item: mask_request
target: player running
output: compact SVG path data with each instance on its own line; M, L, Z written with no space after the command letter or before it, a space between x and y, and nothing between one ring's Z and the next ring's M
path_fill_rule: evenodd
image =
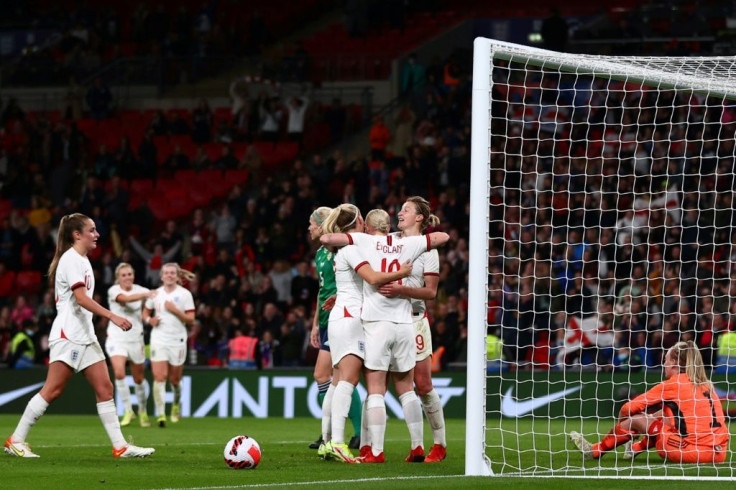
M128 318L132 325L130 331L124 332L112 324L108 325L105 349L110 359L114 375L116 389L125 410L123 417L120 422L121 427L129 425L136 415L132 407L130 391L125 378L126 363L130 363L130 369L138 402L138 418L142 427L149 427L150 423L147 413L147 398L144 382L145 347L143 337L143 328L141 320L143 301L151 296L150 290L134 283L134 270L130 264L123 262L118 265L115 271L116 283L108 289L108 303L111 311L116 314Z
M186 326L191 326L195 320L195 310L193 297L189 290L181 286L181 277L191 281L196 275L183 269L176 263L165 263L161 269L162 285L155 292L155 296L147 299L143 311L143 322L152 325L150 345L151 349L151 363L154 381L153 386L153 395L158 427L166 427L165 402L165 391L167 378L171 385L174 395L170 416L170 422L175 423L180 420L181 381L187 350L188 331ZM155 310L155 316L151 315Z
M627 443L624 459L632 459L638 454L655 446L661 458L677 463L721 463L725 461L729 443L729 435L720 400L705 372L701 354L693 341L681 342L670 348L665 357L664 372L666 380L625 404L620 411L618 424L599 442L592 445L578 432L571 432L569 437L587 459L598 459L616 447ZM630 442L640 435L644 436L638 442ZM657 412L648 413L657 407Z
M363 304L363 280L374 285L378 285L405 277L411 272L411 263L397 264L392 272L376 272L355 246L344 246L337 252L334 259L335 277L337 288L336 302L330 313L328 327L328 333L333 370L334 393L331 405L332 422L331 427L331 440L320 449L320 453L348 463L356 462L345 442L344 428L354 389L358 382L366 351L363 327L360 317ZM364 225L359 209L351 204L343 204L333 210L324 222L323 227L327 233L338 233L345 237L344 233L353 233L363 230ZM326 244L325 235L320 238L321 243Z
M328 322L330 311L334 305L337 288L335 282L334 261L334 253L323 246L316 251L315 262L319 280L319 290L310 338L311 345L319 350L314 370L314 377L318 387L318 399L322 408L322 433L316 441L310 444L310 449L319 449L324 442L330 440L331 430L331 405L334 389L332 382L332 366L328 336ZM354 428L355 434L348 445L352 449L358 449L360 440L361 418L361 401L357 391L353 391L349 415ZM323 232L322 225L332 209L328 207L319 207L310 215L308 232L312 241L318 241Z
M402 298L389 298L380 294L374 285L363 284L363 303L361 316L366 340L365 375L368 395L365 403L366 425L370 447L362 448L359 461L365 463L382 463L386 459L383 451L386 423L386 412L385 397L387 378L386 374L390 372L403 409L411 440L410 454L405 461L412 462L422 462L425 458L423 446L423 423L420 404L414 389L413 373L416 360L416 352L410 302ZM390 218L384 210L372 210L366 218L366 230L375 234L352 233L345 235L326 235L321 238L321 242L338 246L350 243L357 245L373 267L382 271L396 270L400 264L413 261L428 250L446 243L449 237L446 233L436 232L429 235L400 238L386 233L390 230Z
M131 321L100 306L93 298L95 279L88 254L97 247L99 235L94 222L88 217L77 212L63 217L60 221L55 255L49 267L49 280L53 282L55 292L57 315L53 323L49 337L50 357L46 381L41 389L28 403L14 432L4 443L4 451L15 457L34 458L38 457L26 442L26 438L31 428L45 412L49 405L62 394L71 376L81 371L94 390L97 403L97 411L113 447L113 457L120 458L146 457L154 453L155 449L140 447L127 443L122 434L113 397L113 385L110 379L102 349L96 337L92 319L95 314L106 318L126 333L132 328Z

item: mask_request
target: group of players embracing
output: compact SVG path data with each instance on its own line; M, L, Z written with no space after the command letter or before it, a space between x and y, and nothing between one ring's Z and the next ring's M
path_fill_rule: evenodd
M439 219L431 213L429 204L424 198L416 196L407 199L398 213L398 232L391 233L390 217L385 210L373 209L363 218L358 208L351 204L343 204L333 209L320 206L310 217L309 235L322 244L317 253L316 262L320 285L318 312L315 316L311 338L312 345L320 350L314 374L322 397L322 433L318 451L319 457L350 463L381 463L385 461L384 446L386 423L385 395L390 375L401 404L412 442L406 462L440 462L446 457L445 426L441 400L431 384L431 335L424 301L435 298L439 277L439 258L435 248L446 243L450 237L444 232L425 233L428 227L439 225ZM354 457L345 438L345 425L362 371L367 389L367 397L362 407L360 434L360 456ZM432 428L434 443L428 454L424 453L422 406Z

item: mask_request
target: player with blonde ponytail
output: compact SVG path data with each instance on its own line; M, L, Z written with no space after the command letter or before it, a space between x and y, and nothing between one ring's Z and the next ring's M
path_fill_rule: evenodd
M159 427L165 427L167 421L165 413L165 389L167 379L171 385L174 395L174 400L171 407L170 420L173 424L181 420L180 405L181 389L180 384L187 352L188 328L195 322L195 309L193 297L189 290L181 286L181 278L192 281L196 276L191 272L183 269L176 263L165 263L161 269L162 285L155 292L154 296L146 300L142 314L143 322L152 325L150 345L151 366L154 380L153 387L153 398Z
M729 434L720 399L706 374L701 354L696 345L691 341L680 341L670 348L665 357L664 372L666 380L648 391L625 404L620 410L618 423L599 443L591 444L578 432L570 432L570 438L587 459L597 459L621 444L626 444L624 459L632 459L638 454L652 448L656 448L660 457L675 463L724 463L729 445ZM653 413L647 412L655 407L662 407ZM639 441L632 442L639 434L643 436Z

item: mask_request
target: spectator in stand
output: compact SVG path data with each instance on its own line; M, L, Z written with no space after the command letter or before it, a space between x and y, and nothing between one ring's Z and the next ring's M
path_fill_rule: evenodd
M168 133L172 135L188 135L193 133L186 120L182 118L180 112L175 111L171 114L171 118L168 122Z
M269 330L265 330L262 335L258 345L259 356L258 357L259 364L258 365L259 369L270 369L281 364L281 353L280 342L274 338L274 334Z
M215 234L218 248L225 248L230 254L234 253L235 231L237 223L234 217L230 211L230 207L225 202L220 209L220 213L214 215L210 225Z
M146 269L144 279L144 283L149 286L155 286L160 280L161 269L163 265L170 262L177 254L181 246L181 242L178 242L166 251L160 242L156 242L153 247L153 251L148 250L133 236L129 236L129 242L135 251L146 264Z
M304 131L305 118L310 102L308 98L304 96L300 97L292 97L287 103L288 116L287 129L287 136L290 141L296 141L301 149Z
M303 351L306 331L304 324L304 311L302 307L291 309L287 314L285 320L280 329L278 338L281 349L281 365L285 367L295 367L300 365Z
M25 296L21 294L16 297L13 309L11 310L10 319L15 329L21 330L24 322L28 320L32 320L34 315L34 309L29 305Z
M202 98L199 101L197 106L192 113L192 140L196 143L206 143L212 140L213 114L206 99Z
M201 145L197 147L196 152L191 162L191 167L197 172L207 169L212 168L213 164L204 148Z
M137 177L151 179L155 182L157 178L157 174L158 170L157 165L157 154L158 150L153 140L154 132L150 129L148 129L143 138L138 149L139 164L137 173L135 173Z
M13 337L10 344L10 349L8 361L8 367L12 369L24 369L32 367L35 362L36 354L35 337L38 331L38 327L32 318L24 321L22 326Z
M284 320L284 318L282 314L273 302L269 302L264 305L260 321L258 322L257 333L261 335L267 331L271 333L274 336L279 335L280 327ZM270 285L270 281L266 279L264 283L268 281Z
M390 129L384 124L383 116L377 114L374 119L374 123L370 129L369 138L371 153L371 157L373 161L384 161L386 157L386 149L391 139Z
M96 77L92 85L88 90L86 96L86 101L89 108L91 117L95 119L106 119L110 114L110 108L112 101L112 94L109 88L105 85L100 77Z
M279 105L279 99L276 97L262 99L260 109L260 139L271 142L275 145L278 140L281 120L283 115Z
M130 141L127 136L123 136L120 140L120 144L114 155L114 163L118 171L118 175L129 182L134 178L137 177L138 166L139 166L136 156L130 145Z
M335 143L341 140L345 134L347 122L347 112L340 99L338 98L334 98L330 106L325 109L324 118L330 129L331 142Z
M285 311L292 304L291 289L292 276L291 267L288 261L284 260L276 260L268 274L271 279L274 288L277 292L278 306L280 310Z
M175 174L179 170L181 170L190 168L190 162L189 158L182 150L181 145L175 145L173 152L169 155L164 163L163 168L168 171L171 175Z
M236 169L238 165L238 161L236 157L232 154L232 147L228 144L222 144L222 156L214 162L213 168L223 170L227 170Z
M567 22L560 14L560 10L556 7L550 8L550 16L543 21L541 29L541 33L545 48L553 51L564 52L566 48L568 39L568 26Z
M301 306L309 313L316 300L319 287L319 281L313 277L309 270L309 266L306 260L301 260L294 266L294 273L291 282L291 292L292 304L295 306Z
M408 57L407 62L402 69L400 84L400 89L402 96L407 97L414 111L423 115L423 111L418 111L418 106L425 95L425 88L427 81L425 68L422 64L418 62L416 53L411 53Z

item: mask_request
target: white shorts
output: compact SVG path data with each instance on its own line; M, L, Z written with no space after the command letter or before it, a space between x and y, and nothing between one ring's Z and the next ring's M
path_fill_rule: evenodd
M433 351L432 346L431 332L429 322L426 316L414 321L416 353L416 361L417 363L432 356Z
M145 361L145 346L142 338L138 341L133 342L127 341L118 341L108 338L105 343L105 350L109 357L118 356L126 357L132 364L143 364Z
M151 362L167 362L173 366L180 366L184 364L187 350L186 345L175 346L163 344L157 344L152 342L150 346L150 358Z
M105 355L99 343L95 341L91 344L85 345L76 344L66 339L59 339L50 343L49 363L58 362L63 362L72 368L75 372L79 372L96 363L105 361Z
M361 359L365 359L365 339L362 322L359 318L342 318L328 323L328 333L331 357L333 366L337 366L341 359L347 355L353 354Z
M397 323L386 321L375 321L373 322L364 322L364 327L366 342L366 350L365 367L372 370L397 372L402 373L413 369L416 363L415 327L410 323Z

